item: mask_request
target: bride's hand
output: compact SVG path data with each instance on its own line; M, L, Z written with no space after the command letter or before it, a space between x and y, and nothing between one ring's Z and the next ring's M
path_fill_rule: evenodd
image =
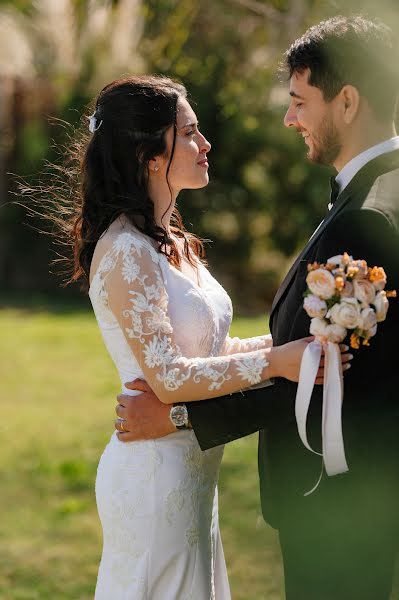
M281 346L273 347L273 354L272 358L273 366L273 371L277 373L277 376L282 377L294 382L298 382L300 369L303 353L310 342L314 341L315 337L311 336L306 338L287 343ZM340 343L341 359L344 371L350 368L350 361L354 356L348 353L349 347ZM315 383L318 384L323 384L324 374L324 356L322 355Z

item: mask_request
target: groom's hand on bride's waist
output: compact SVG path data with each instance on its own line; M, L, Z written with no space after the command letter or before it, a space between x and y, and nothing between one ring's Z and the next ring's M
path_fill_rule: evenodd
M156 439L177 431L169 417L171 407L161 402L146 382L137 378L132 382L125 384L126 388L143 392L135 396L120 394L117 398L118 402L115 408L116 413L118 417L115 421L115 427L117 430L117 435L120 441L133 441L149 439Z

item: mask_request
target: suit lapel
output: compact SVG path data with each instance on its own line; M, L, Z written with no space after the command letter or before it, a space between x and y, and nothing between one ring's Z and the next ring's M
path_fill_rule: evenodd
M284 294L287 288L291 282L297 270L299 263L308 252L317 240L327 225L331 220L333 214L334 206L333 208L326 217L319 225L312 235L303 249L294 262L276 293L272 306L272 313Z
M273 301L270 318L270 323L275 310L294 277L297 271L300 262L309 252L319 239L327 227L337 216L348 203L355 192L358 193L359 189L364 188L364 194L367 195L375 179L384 172L388 172L399 167L399 152L397 150L378 157L363 167L355 176L349 184L338 197L331 210L313 234L306 245L293 264L279 288Z

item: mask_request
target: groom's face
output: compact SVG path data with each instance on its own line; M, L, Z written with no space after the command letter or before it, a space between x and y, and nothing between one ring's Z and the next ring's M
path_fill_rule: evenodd
M310 72L308 68L302 73L294 72L290 80L290 91L291 101L284 119L285 126L294 127L303 138L308 149L308 159L316 163L327 165L334 164L342 148L339 132L335 124L334 115L334 100L326 102L320 89L308 83Z

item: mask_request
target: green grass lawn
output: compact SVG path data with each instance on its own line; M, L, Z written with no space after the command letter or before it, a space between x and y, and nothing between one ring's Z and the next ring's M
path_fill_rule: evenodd
M12 308L0 309L0 435L1 439L0 462L1 479L0 512L0 600L83 600L92 599L102 542L94 495L94 478L99 457L113 430L115 397L118 392L118 377L106 352L94 318L89 310L60 308L56 310ZM222 533L234 600L278 600L283 598L281 561L275 532L264 524L260 515L256 458L256 435L231 443L226 449L220 481L220 508ZM234 322L233 335L248 336L266 332L267 320L263 317L254 319L238 319Z

